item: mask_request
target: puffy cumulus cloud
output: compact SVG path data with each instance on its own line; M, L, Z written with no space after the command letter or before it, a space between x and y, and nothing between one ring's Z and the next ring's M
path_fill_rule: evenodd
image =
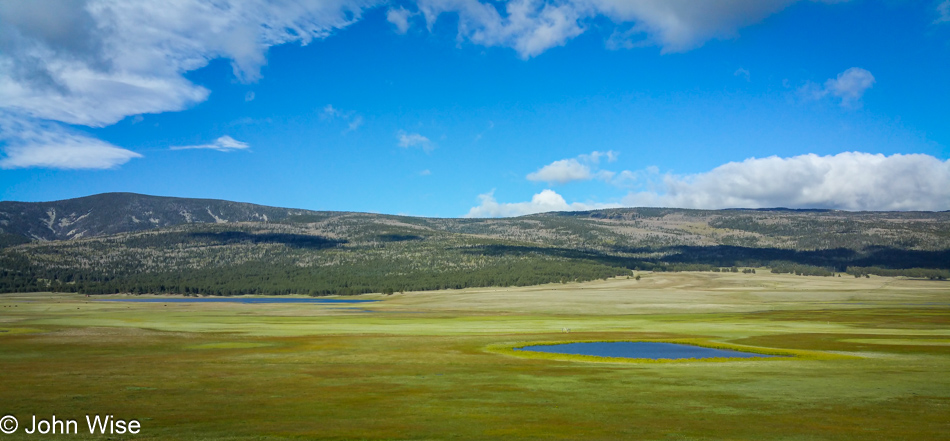
M51 123L0 115L0 144L3 144L3 157L0 157L0 169L29 168L84 169L107 169L116 167L142 155L137 153L88 136L78 132L70 131L58 125Z
M605 170L598 170L597 166L602 158L606 158L610 162L616 161L618 154L613 151L601 152L595 151L590 154L583 154L575 158L566 159L555 161L526 176L528 180L539 182L546 182L550 184L563 184L568 182L589 180L597 178L609 181L616 173Z
M852 67L841 73L834 79L827 80L825 84L825 90L832 95L841 99L843 105L850 105L860 101L866 90L870 89L876 81L873 75L868 71L862 68Z
M685 176L665 175L657 186L657 191L637 192L631 193L622 200L625 206L653 206L712 209L729 208L768 208L772 207L841 209L852 210L950 210L950 161L942 161L932 156L920 154L896 154L891 156L847 151L836 155L822 156L811 154L786 158L772 157L733 162L718 167L708 172Z
M237 140L227 135L225 135L216 139L213 143L209 144L192 145L184 146L174 146L169 149L173 150L200 149L208 149L226 152L238 150L245 150L249 148L249 144Z
M870 72L864 69L857 67L852 67L838 74L836 78L828 79L823 86L819 86L813 83L807 83L799 90L806 98L817 100L830 96L840 98L840 102L843 107L860 107L862 98L865 92L875 84L876 80Z
M303 0L299 1L225 0L211 2L196 0L171 0L160 2L131 2L123 0L32 0L28 2L0 2L0 107L38 118L98 127L112 124L129 115L181 110L206 99L209 91L188 81L182 74L206 65L211 59L224 57L231 60L234 73L241 81L254 81L259 77L268 47L289 42L308 43L358 19L363 9L374 4L372 0Z
M565 199L553 190L546 189L532 197L531 201L514 203L499 203L494 197L494 191L479 196L480 204L470 209L464 217L472 218L489 217L508 217L555 211L580 211L619 207L619 204L586 203L567 203Z
M565 159L556 161L534 172L527 175L527 180L562 184L573 181L585 180L589 180L593 178L590 167L581 163L575 159Z
M397 145L402 148L419 147L428 152L434 149L434 144L426 137L418 133L408 133L404 131L399 131L397 134Z

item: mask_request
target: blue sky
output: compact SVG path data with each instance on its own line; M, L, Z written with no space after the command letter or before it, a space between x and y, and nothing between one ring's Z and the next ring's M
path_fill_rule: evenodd
M298 3L169 1L163 6L104 0L46 0L0 5L0 195L3 200L42 201L119 191L171 196L213 198L299 208L435 216L509 216L545 211L631 206L710 208L787 206L871 210L949 210L950 199L950 1L857 0L837 2L778 0L593 0L482 2L475 0L420 0L412 2L317 0Z

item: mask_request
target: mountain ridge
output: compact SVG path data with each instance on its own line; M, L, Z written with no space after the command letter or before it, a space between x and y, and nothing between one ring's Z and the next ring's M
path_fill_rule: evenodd
M900 218L915 214L938 214L950 212L904 211L850 211L826 209L760 208L731 208L718 210L653 207L612 208L599 210L548 212L509 218L449 218L393 215L343 211L322 211L280 207L219 199L147 195L128 192L112 192L67 199L37 202L0 201L0 234L19 236L28 240L52 241L96 237L122 233L169 227L185 224L222 224L246 222L280 222L296 216L329 216L352 215L381 216L439 222L444 221L474 222L504 219L514 220L547 217L591 218L596 219L651 217L673 214L703 214L707 215L741 213L760 214L765 213L794 214L840 214L847 217L857 217L865 215L881 215Z
M96 293L309 294L316 295L494 286L525 285L631 275L631 271L717 271L723 269L769 267L774 271L813 275L831 275L842 272L930 278L950 278L950 212L871 212L760 210L697 210L670 208L620 208L581 212L551 212L511 218L430 218L366 213L300 210L208 199L187 199L120 193L44 203L0 202L0 292L27 292L49 290Z
M62 240L99 236L173 226L190 223L217 223L267 221L282 220L289 216L318 213L314 211L275 207L216 199L183 198L119 192L97 194L84 197L43 202L0 201L0 233L19 235L31 240Z

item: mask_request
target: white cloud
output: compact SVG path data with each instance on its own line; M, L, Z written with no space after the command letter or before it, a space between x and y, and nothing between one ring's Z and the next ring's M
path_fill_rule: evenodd
M357 130L363 124L364 120L362 116L356 115L353 119L348 122L347 130L343 133L350 132Z
M477 0L416 0L417 7L423 13L430 31L442 13L455 13L458 18L458 37L484 46L504 46L514 48L522 58L531 58L553 47L564 45L567 41L585 32L593 20L603 15L614 24L614 31L606 43L611 49L659 46L662 53L681 52L697 48L709 40L735 38L740 28L754 24L800 0L567 0L555 1L533 0L511 0L502 6ZM811 0L830 3L848 0Z
M387 21L394 25L399 34L406 34L410 26L409 19L413 14L408 10L402 7L397 8L390 8L387 12Z
M546 182L550 184L562 184L570 182L597 179L608 181L616 174L610 171L596 169L601 158L607 158L608 162L612 162L617 159L618 153L611 151L603 152L595 151L590 154L582 154L576 158L566 159L555 161L526 176L527 179L536 182Z
M929 155L915 154L889 156L857 152L847 152L835 155L821 156L810 154L786 158L772 157L733 162L718 167L708 172L685 176L666 175L657 183L658 191L631 192L623 201L626 206L653 206L716 209L723 208L767 208L771 207L843 209L850 210L950 210L950 161L942 161Z
M598 164L600 162L600 158L607 158L607 162L615 162L619 156L619 153L612 150L604 152L594 151L590 155L584 154L578 156L582 161L589 162L594 164Z
M470 209L465 217L503 217L553 211L578 211L608 208L646 206L706 209L743 208L816 208L873 211L902 211L913 210L936 211L950 210L950 160L944 161L925 154L895 154L890 156L858 152L846 152L835 155L821 156L810 154L786 158L775 157L751 158L741 162L730 162L707 172L684 176L664 175L654 166L636 172L624 171L612 180L647 188L647 190L631 192L623 198L622 204L568 202L554 190L547 189L535 195L527 202L499 203L491 192L479 196L480 204Z
M397 136L398 146L403 148L420 147L427 152L431 151L434 147L433 143L426 137L417 133L408 133L404 131L398 131Z
M546 189L532 197L531 201L516 203L498 203L494 197L494 191L479 196L480 204L470 209L464 217L472 218L487 217L511 217L537 213L557 211L580 211L619 207L619 204L587 203L567 203L565 199L553 190Z
M823 87L813 83L807 83L798 91L806 98L816 100L823 99L829 95L840 99L841 106L846 107L860 107L862 98L865 92L875 84L876 80L870 72L864 69L856 67L852 67L837 75L836 78L826 80Z
M29 168L84 169L107 169L116 167L142 155L80 133L68 130L54 123L40 122L33 120L12 117L0 114L0 143L4 144L4 157L0 158L0 169Z
M307 44L361 19L362 12L385 2L381 0L300 0L295 2L259 0L172 0L157 2L114 0L35 0L0 2L0 108L37 118L98 127L109 125L131 115L183 110L207 99L210 91L187 80L184 74L207 65L211 59L230 59L235 77L244 82L258 80L269 47L292 42ZM458 15L458 37L480 45L512 47L524 58L534 57L583 33L597 16L607 16L627 38L640 35L643 43L659 45L665 53L691 49L710 39L732 37L739 28L756 22L797 0L511 0L503 5L481 0L415 0L415 11L401 6L387 10L387 18L401 32L408 31L410 16L422 12L430 29L441 14Z
M426 169L419 172L420 177L421 176L429 176L431 175L431 171L428 169Z
M259 79L270 47L288 43L309 44L359 20L365 10L387 3L382 0L309 0L283 1L257 0L171 0L156 2L117 0L32 0L28 1L0 1L0 110L22 117L97 127L109 126L128 116L184 110L206 100L211 91L188 80L184 75L220 58L230 60L235 77L244 83ZM415 0L387 11L387 18L401 32L409 31L411 16L422 13L430 30L442 14L457 16L458 39L480 45L511 47L525 60L562 45L594 25L598 17L605 16L618 29L608 45L625 46L658 45L664 53L690 50L714 38L732 38L740 27L753 24L798 0L511 0L503 4L486 0ZM859 102L862 82L842 83L840 78L829 91L846 103ZM348 131L357 130L362 119L348 119ZM946 1L937 7L944 18L949 7ZM253 92L244 99L253 100Z
M347 124L347 128L342 132L345 134L355 131L364 124L364 117L353 111L344 111L335 108L329 104L323 108L321 118L333 120L333 119L340 118L344 120Z
M0 110L21 120L43 120L98 127L114 124L127 116L183 110L207 99L211 91L190 82L183 74L202 67L215 58L230 59L235 77L244 82L256 81L266 60L266 52L271 46L292 42L307 44L359 19L363 10L376 4L377 0L303 0L291 2L275 2L264 0L171 0L156 2L113 0L34 0L0 2ZM37 125L54 131L44 137L65 140L59 147L31 141L39 138L32 132L15 132L23 127L6 125L0 136L7 141L5 166L72 167L62 161L84 168L108 168L125 162L136 154L83 135L63 135L64 129L54 124ZM221 139L203 148L231 150L245 147ZM64 161L45 160L54 152L60 152ZM66 146L77 149L74 155L64 150ZM253 91L244 97L248 102L254 98Z
M455 13L458 17L458 35L476 44L487 46L502 46L514 48L523 59L531 58L553 47L564 45L568 40L581 34L585 29L580 22L586 7L570 2L550 2L534 0L512 0L504 5L505 15L501 14L494 4L481 2L477 0L417 0L417 6L426 18L427 25L431 30L440 15L444 13Z
M936 24L942 23L946 23L950 22L950 0L945 0L939 4L938 3L937 10L938 17L935 21Z
M751 75L749 70L740 67L734 72L734 76L743 78L747 82L751 81Z
M339 110L335 109L331 104L327 104L323 109L322 113L323 117L329 118L333 118L338 116L341 114Z
M112 124L129 115L182 110L206 99L210 91L188 81L182 74L204 66L213 58L231 59L234 74L242 81L255 81L259 76L269 47L290 42L306 44L358 19L363 9L374 4L369 0L306 0L294 2L227 0L211 2L196 0L171 0L160 2L131 2L123 0L32 0L28 2L0 2L0 107L33 117L98 127Z
M556 161L543 167L537 171L527 175L527 179L533 181L563 184L572 181L589 180L593 178L590 167L581 163L575 159L565 159Z
M860 101L867 89L871 88L876 81L873 75L868 71L862 68L852 67L841 73L834 79L827 80L825 84L825 90L842 100L842 105L850 106Z
M255 92L251 91L250 91L245 94L245 101L248 102L253 101L255 98L256 97Z
M210 149L224 152L228 152L238 150L244 150L250 147L247 143L235 140L235 139L227 135L220 137L210 144L193 145L185 146L174 146L169 149L174 150L197 149Z
M701 46L708 40L734 38L739 28L756 23L794 3L799 0L585 0L577 0L576 3L587 4L596 11L609 17L616 23L629 23L627 29L617 29L608 44L615 48L629 48L651 45L660 46L663 53L682 52Z

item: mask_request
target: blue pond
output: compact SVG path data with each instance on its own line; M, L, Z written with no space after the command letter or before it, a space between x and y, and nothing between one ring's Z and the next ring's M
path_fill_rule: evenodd
M710 348L690 345L654 342L583 342L552 345L534 345L514 349L524 351L579 355L586 355L604 357L658 359L675 359L731 357L736 358L774 357L770 355Z
M247 297L201 297L187 298L147 298L141 299L137 298L133 299L99 299L96 301L129 302L158 303L203 303L224 302L254 304L285 303L321 303L325 304L354 303L363 303L376 302L377 300L335 299L287 298L273 297L275 298Z

